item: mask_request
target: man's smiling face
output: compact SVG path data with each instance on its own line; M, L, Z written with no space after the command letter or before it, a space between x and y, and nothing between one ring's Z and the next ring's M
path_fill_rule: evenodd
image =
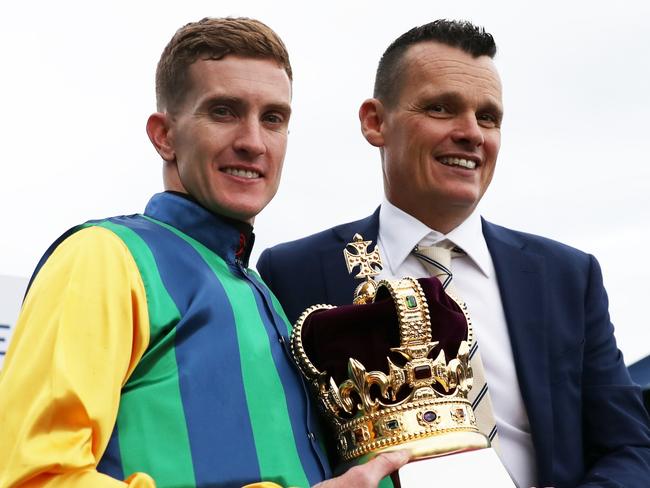
M219 60L199 59L188 68L188 90L178 107L168 114L168 140L174 156L166 165L165 172L166 189L187 193L212 212L243 221L252 222L254 218L272 199L278 188L286 149L291 97L291 83L285 70L273 60L228 55Z
M429 222L431 214L451 214L468 216L479 202L491 181L500 145L500 126L502 115L501 84L492 60L487 55L475 58L459 49L435 42L422 42L409 48L404 55L397 96L393 106L384 106L381 127L385 194L391 203L425 223ZM436 229L446 233L452 229Z

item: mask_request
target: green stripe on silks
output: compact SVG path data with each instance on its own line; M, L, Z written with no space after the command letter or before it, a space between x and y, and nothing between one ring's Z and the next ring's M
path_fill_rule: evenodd
M286 400L282 402L277 400L285 398L284 389L275 366L266 329L260 317L264 312L259 310L250 284L244 279L233 274L224 260L210 251L200 243L167 224L149 219L163 226L185 240L196 249L220 281L231 304L234 315L240 352L242 374L252 429L258 457L261 480L273 481L282 485L305 487L309 485L296 448ZM272 409L266 398L273 398L276 408ZM263 390L264 395L254 395Z
M269 294L271 297L274 308L278 315L283 318L284 321L287 325L289 336L291 333L293 324L290 324L283 309L281 305L273 293L269 288ZM389 476L381 480L377 488L394 488L394 484ZM317 437L320 439L320 445L323 452L327 452L326 445L325 447L324 440L325 436L321 435ZM256 279L266 287L266 285L257 272L252 273Z
M163 285L153 254L147 245L137 233L127 227L104 220L100 225L118 235L128 247L139 269L145 288L149 314L150 344L157 344L152 348L148 348L122 390L120 405L117 421L119 444L123 470L126 476L138 471L150 474L159 486L179 486L187 481L195 479L189 440L179 385L178 372L174 347L176 324L180 318L179 311ZM168 412L169 417L163 418L152 415L152 411ZM146 384L142 381L146 375Z
M261 285L265 287L269 294L275 311L283 320L287 328L287 333L290 338L294 326L289 321L281 305L273 292L268 287L261 277L257 272L253 271L251 273ZM318 442L322 452L327 453L328 449L325 442L326 436L321 434L317 435ZM316 426L319 430L327 427L324 419L322 419ZM378 488L393 488L392 483L387 486L381 486ZM314 398L312 398L312 402L316 403L318 401ZM321 413L315 412L317 416ZM312 396L313 392L309 391Z
M378 486L378 488L394 488L394 485L390 477L390 476L383 478L380 482Z

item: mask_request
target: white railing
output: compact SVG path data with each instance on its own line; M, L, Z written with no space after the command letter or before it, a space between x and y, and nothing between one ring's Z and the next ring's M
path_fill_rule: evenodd
M3 275L0 275L0 367L1 369L10 339L13 327L18 316L27 284L29 279Z

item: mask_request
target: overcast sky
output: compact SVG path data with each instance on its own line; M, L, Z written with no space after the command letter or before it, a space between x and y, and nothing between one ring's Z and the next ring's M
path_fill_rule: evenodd
M43 2L1 2L0 7L0 136L2 144L2 182L0 194L0 274L27 277L50 242L70 226L88 219L141 211L151 194L161 189L161 164L144 131L146 118L154 109L154 70L161 51L178 26L205 16L243 15L259 18L276 30L288 45L294 70L293 113L283 181L278 196L257 219L255 260L264 247L370 214L382 199L379 153L365 142L359 131L357 113L360 103L371 94L374 70L381 53L392 40L411 27L440 17L469 19L493 33L500 49L495 60L503 80L505 112L501 151L493 183L481 206L482 214L493 222L560 240L596 255L603 268L619 342L628 363L650 353L647 311L650 235L650 168L648 122L650 115L650 42L649 38L650 2L463 2L355 1L301 2L263 1Z

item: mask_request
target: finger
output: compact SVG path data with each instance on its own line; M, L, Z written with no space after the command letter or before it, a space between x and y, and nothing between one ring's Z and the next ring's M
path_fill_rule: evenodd
M317 484L314 488L376 488L381 480L401 467L409 461L409 452L401 450L380 455L366 463L354 467L350 469L344 474L338 477Z
M408 462L410 458L409 452L405 450L401 450L388 453L382 454L369 462L376 464L376 471L379 475L379 480L397 470Z

